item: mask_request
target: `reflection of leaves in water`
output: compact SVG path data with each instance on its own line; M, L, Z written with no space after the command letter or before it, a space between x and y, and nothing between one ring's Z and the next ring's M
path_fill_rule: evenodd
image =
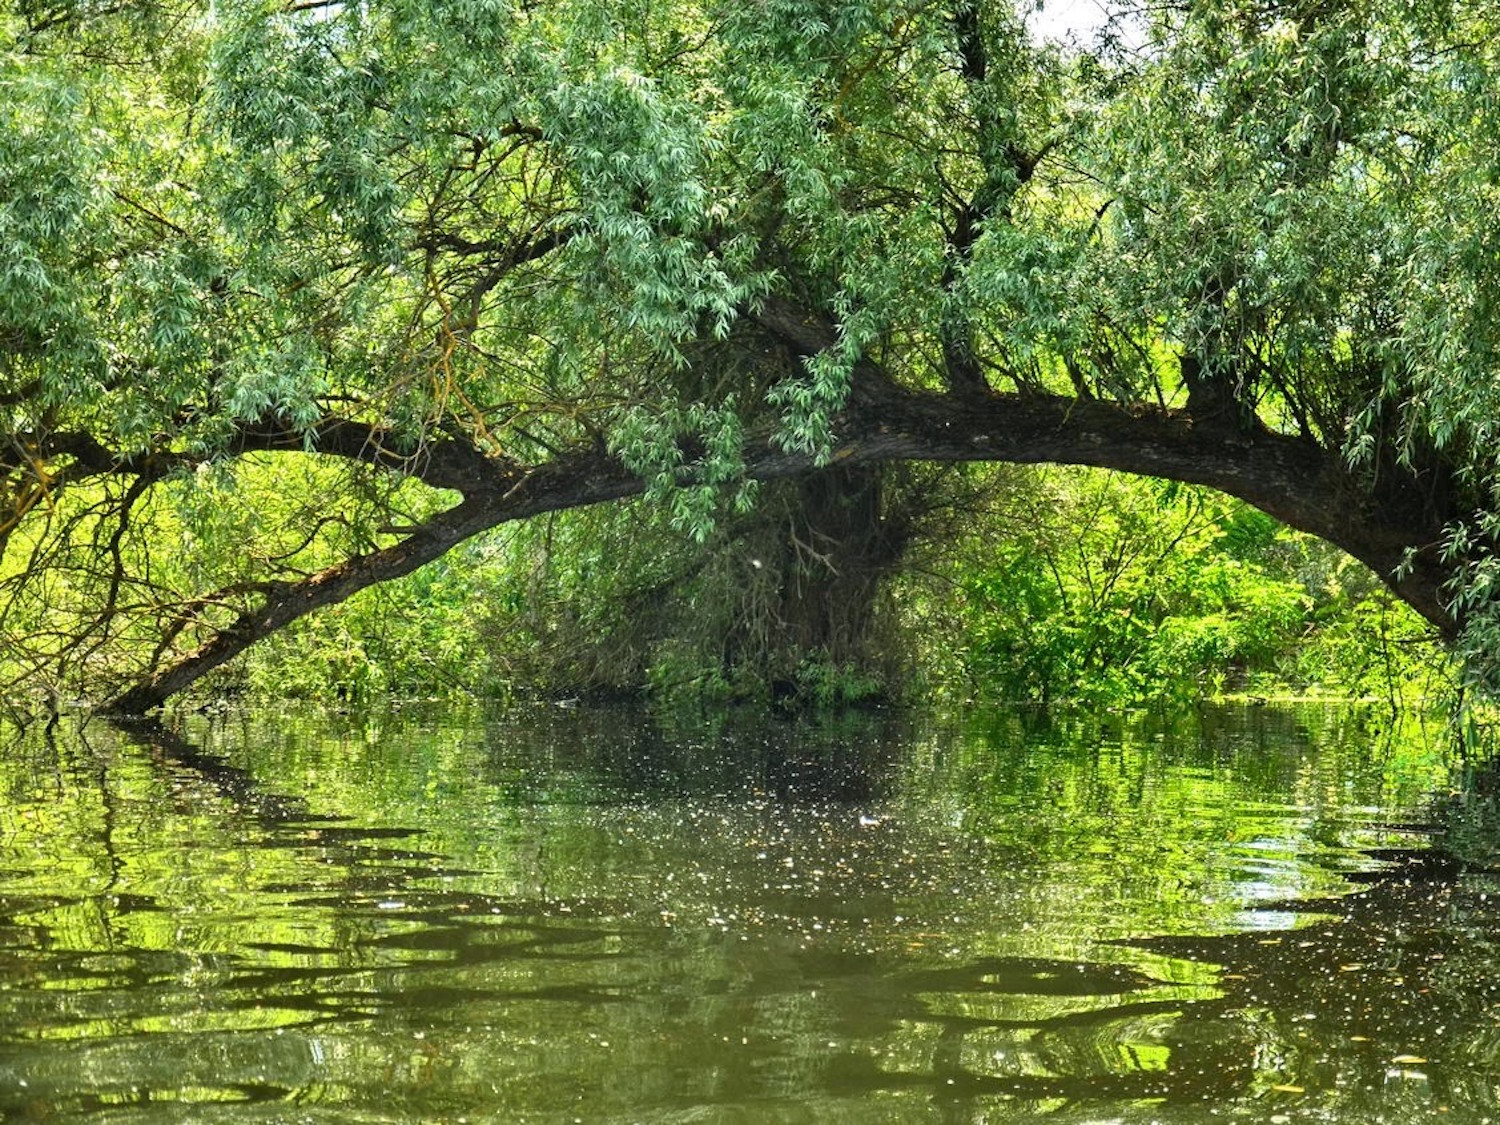
M1378 851L1386 869L1351 877L1365 888L1336 898L1271 904L1268 909L1311 916L1307 924L1290 930L1243 932L1201 937L1162 936L1137 943L1155 951L1222 965L1223 1004L1257 1039L1262 1056L1276 1060L1275 1073L1321 1103L1349 1113L1394 1114L1388 1098L1393 1081L1408 1087L1394 1105L1436 1107L1455 1102L1476 1113L1497 1109L1493 1080L1500 1058L1500 883L1491 872L1471 870L1442 851ZM1402 1070L1421 1061L1422 1072Z
M990 957L969 962L884 974L876 982L851 976L851 989L831 997L853 1035L884 1025L887 1046L875 1050L843 1052L832 1062L828 1081L844 1091L923 1091L942 1100L1005 1098L1026 1101L1222 1097L1248 1086L1253 1070L1253 1046L1242 1031L1199 1010L1191 1038L1175 1034L1181 1016L1188 1007L1215 1007L1212 990L1166 983L1132 966L1027 957Z
M1036 958L997 958L968 963L958 967L931 969L908 975L914 991L988 993L1062 997L1118 994L1140 990L1161 983L1129 967L1118 965L1089 964Z
M1099 938L1236 927L1257 901L1342 888L1362 846L1387 838L1370 809L1415 803L1431 775L1372 764L1356 723L1264 711L1183 728L1142 718L1041 720L1036 714L959 726L863 718L845 725L659 729L638 714L545 710L479 723L413 719L373 726L194 724L194 745L158 731L0 761L0 784L18 800L0 815L0 917L0 1084L63 1116L153 1099L296 1102L293 1117L325 1105L329 1120L548 1117L644 1119L898 1121L1081 1112L1120 1116L1142 1098L1162 1120L1212 1104L1254 1110L1275 1085L1319 1088L1286 1057L1304 1028L1251 1001L1193 954L1101 943Z

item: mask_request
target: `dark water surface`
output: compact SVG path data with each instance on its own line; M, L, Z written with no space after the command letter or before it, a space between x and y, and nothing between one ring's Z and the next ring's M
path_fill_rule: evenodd
M176 733L69 727L15 737L0 758L0 1114L13 1121L496 1122L1500 1122L1500 879L1450 853L1460 835L1473 856L1486 842L1437 752L1381 738L1356 710L1220 708L1180 719L997 712L947 718L661 727L636 712L542 709L356 721L267 716L187 723Z

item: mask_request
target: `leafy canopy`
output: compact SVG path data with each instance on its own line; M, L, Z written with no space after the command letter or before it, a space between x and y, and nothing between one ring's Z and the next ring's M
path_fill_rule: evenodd
M74 692L105 678L169 694L168 671L220 662L288 620L412 567L495 522L646 489L701 538L725 497L750 507L754 478L807 471L840 457L1070 459L1218 484L1351 549L1464 646L1480 679L1492 676L1500 647L1499 484L1494 205L1500 158L1494 8L1477 0L1211 0L1142 10L1132 32L1078 51L1038 45L1006 6L902 0L324 2L0 0L0 411L6 509L0 619L10 677ZM1312 465L1304 491L1282 502L1274 473ZM967 446L940 436L972 423Z

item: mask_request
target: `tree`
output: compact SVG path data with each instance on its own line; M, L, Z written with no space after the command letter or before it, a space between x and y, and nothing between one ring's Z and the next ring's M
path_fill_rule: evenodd
M1497 676L1497 321L1491 197L1498 172L1494 16L1485 4L1446 0L1203 0L1150 12L1143 41L1073 55L1033 45L1015 14L981 4L589 0L342 3L148 0L102 5L5 0L0 9L0 380L7 494L0 620L11 684L93 696L122 711L145 711L291 620L432 560L477 531L539 513L645 493L702 536L719 510L752 506L757 481L849 474L895 461L1051 461L1101 466L1213 486L1349 551L1465 651L1478 681Z

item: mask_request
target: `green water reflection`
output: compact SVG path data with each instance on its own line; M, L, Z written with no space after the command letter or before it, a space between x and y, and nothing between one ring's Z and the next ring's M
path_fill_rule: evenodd
M1221 709L1177 720L1000 712L960 718L661 727L636 712L539 709L490 715L411 715L363 722L263 716L121 733L97 724L18 736L0 761L0 1110L11 1121L981 1122L1500 1121L1500 883L1430 845L1449 768L1417 742L1389 743L1351 709Z

